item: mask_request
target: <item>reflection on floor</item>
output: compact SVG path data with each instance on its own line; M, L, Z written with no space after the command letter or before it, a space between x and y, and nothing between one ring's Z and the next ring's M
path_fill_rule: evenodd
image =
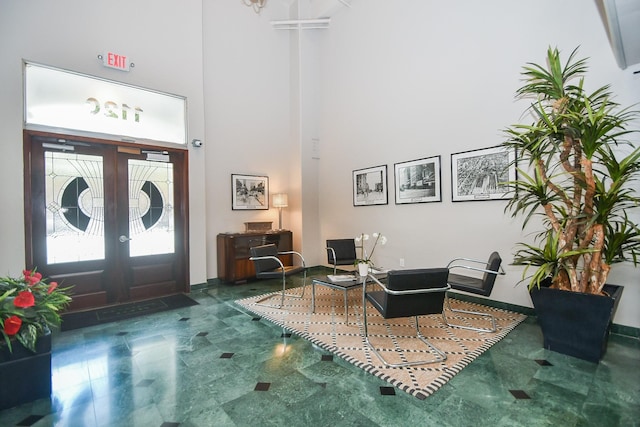
M47 399L0 412L0 426L142 426L146 427L195 426L478 426L638 426L640 422L640 340L614 335L610 339L607 355L599 365L541 350L541 333L534 319L528 319L426 400L419 400L340 359L315 348L308 342L240 310L233 304L234 300L278 289L279 281L263 281L233 286L219 285L192 292L199 305L119 322L59 333L54 336L53 375L53 395L51 401ZM342 295L336 292L336 304L340 307Z

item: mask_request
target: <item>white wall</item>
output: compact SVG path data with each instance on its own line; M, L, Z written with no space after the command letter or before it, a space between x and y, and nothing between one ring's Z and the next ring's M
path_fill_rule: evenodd
M89 2L77 0L33 0L21 2L3 0L0 5L0 79L2 86L0 108L0 142L4 153L0 160L0 199L0 274L18 275L24 267L24 245L22 133L23 124L22 65L23 59L157 90L186 96L188 103L188 140L204 137L201 1L179 3L168 0ZM206 281L204 204L205 196L205 184L202 179L204 164L203 150L190 149L190 220L191 262L190 271L192 284ZM107 51L113 51L127 55L136 66L128 73L105 68L96 56Z
M300 167L292 157L290 129L290 104L289 35L285 32L275 32L269 22L289 15L284 3L272 2L258 16L240 2L219 0L203 2L204 39L204 88L206 128L206 164L204 177L207 186L206 201L207 270L209 278L217 277L216 237L219 232L242 232L246 221L272 221L275 228L278 223L277 209L237 211L231 210L231 174L265 175L269 177L270 194L299 190L299 179L291 177ZM288 221L291 209L287 208L283 213L283 227L292 228ZM300 202L293 192L289 197L290 206Z
M319 161L317 148L323 143L319 138L319 107L322 76L320 66L319 43L325 36L327 29L291 31L290 36L292 41L291 58L292 74L296 72L297 78L292 80L292 105L294 96L298 111L292 108L292 127L296 130L293 141L299 147L298 152L299 159L300 205L296 206L299 220L299 233L301 240L298 246L304 255L308 265L318 265L326 262L326 255L320 240L319 193ZM299 9L294 2L291 12L292 19L313 17L316 12L308 9L309 6L319 6L301 1Z
M190 282L195 285L217 276L215 237L218 232L244 230L244 221L271 220L277 223L277 210L241 212L231 210L231 173L269 175L272 193L299 187L299 179L291 183L291 162L281 154L289 152L289 41L287 33L274 33L268 20L288 15L286 4L275 2L259 16L240 2L223 0L187 2L144 0L133 3L120 0L103 3L89 3L78 0L55 1L33 0L28 2L0 1L0 78L3 83L0 108L0 138L7 154L0 159L0 178L4 183L17 181L18 185L2 185L0 211L0 274L18 274L24 265L24 233L22 177L22 58L28 60L135 85L186 96L188 101L188 140L196 138L204 142L203 148L189 147L190 225ZM126 54L136 65L130 73L104 68L96 56L108 50Z
M496 248L508 262L516 242L523 239L519 224L503 214L504 202L452 203L450 193L450 153L492 146L501 142L500 130L520 119L524 106L513 101L522 65L527 61L542 62L548 44L567 52L581 44L581 55L592 57L588 84L593 88L609 82L621 105L640 103L640 82L631 69L622 71L617 68L594 4L580 0L517 2L510 1L352 0L352 8L332 7L331 28L296 35L272 29L269 20L293 18L299 12L287 0L271 1L259 16L236 0L178 2L167 0L88 2L77 0L42 1L0 1L0 144L4 148L0 163L0 274L18 274L24 261L24 233L22 177L22 58L188 97L189 139L202 139L205 147L190 150L190 228L191 284L196 284L217 276L215 236L223 231L242 231L244 221L270 220L277 224L277 211L231 211L231 173L268 174L271 192L289 191L291 207L284 210L283 224L294 231L296 248L302 249L310 266L324 262L324 239L380 231L389 237L389 244L376 252L378 264L393 268L404 258L408 267L442 265L455 256L485 257ZM393 163L435 155L442 156L442 203L395 206L393 202ZM389 165L389 205L353 208L351 190L352 170L382 164ZM627 284L615 322L640 328L638 270L628 266L615 266L610 282ZM524 286L515 287L520 271L508 266L508 276L499 279L492 298L520 305L530 305ZM107 50L126 53L137 65L129 74L104 68L95 56ZM301 0L300 17L312 11L318 0ZM315 137L320 140L320 160L311 159L310 144Z
M494 0L488 2L412 0L355 0L352 8L333 16L330 29L321 41L321 109L320 211L322 239L348 236L379 231L388 236L389 244L376 250L376 263L389 268L399 268L399 258L404 258L407 267L442 266L457 255L485 259L491 250L498 250L507 264L511 261L516 242L529 238L521 232L519 220L515 221L503 213L505 201L451 203L450 157L452 153L493 146L502 142L501 130L519 121L526 105L514 101L514 92L521 84L519 72L526 61L544 63L547 46L556 46L567 55L580 44L580 57L590 57L589 89L611 82L618 103L629 105L640 102L640 79L632 77L632 70L621 71L617 67L595 5L581 0L521 2ZM442 203L395 205L393 167L395 163L438 155L442 163ZM352 207L352 170L388 164L389 205ZM615 323L640 327L638 269L625 265L615 265L610 282L626 285ZM506 265L507 276L499 277L491 298L524 306L532 306L525 286L515 286L521 277L521 269Z

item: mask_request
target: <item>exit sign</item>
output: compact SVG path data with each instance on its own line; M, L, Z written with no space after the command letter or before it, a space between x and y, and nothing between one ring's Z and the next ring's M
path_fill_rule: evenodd
M126 55L117 54L112 52L108 52L103 55L103 64L105 67L114 68L123 71L130 71L130 65L128 59Z

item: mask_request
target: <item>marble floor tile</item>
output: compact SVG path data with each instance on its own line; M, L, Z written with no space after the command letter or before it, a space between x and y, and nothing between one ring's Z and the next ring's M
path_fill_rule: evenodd
M215 285L193 291L190 296L198 301L198 305L123 321L53 334L53 393L51 397L0 412L0 426L44 426L103 427L142 426L147 427L244 426L452 426L628 426L639 425L640 415L640 339L613 335L607 353L599 365L543 350L540 329L533 318L529 318L425 400L417 399L386 382L286 331L237 307L233 300L278 290L280 281L253 281L242 285Z

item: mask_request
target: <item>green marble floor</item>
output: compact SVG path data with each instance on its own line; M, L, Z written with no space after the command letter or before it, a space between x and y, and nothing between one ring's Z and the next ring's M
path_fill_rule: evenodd
M242 311L233 304L234 300L277 289L279 282L263 281L234 286L216 285L190 293L199 305L134 319L55 334L53 358L53 397L0 412L0 426L141 426L145 427L198 426L525 426L640 426L640 340L612 334L606 356L599 365L541 350L541 332L531 317L467 367L433 395L422 401L392 387L387 383L293 335L289 336L276 326Z

